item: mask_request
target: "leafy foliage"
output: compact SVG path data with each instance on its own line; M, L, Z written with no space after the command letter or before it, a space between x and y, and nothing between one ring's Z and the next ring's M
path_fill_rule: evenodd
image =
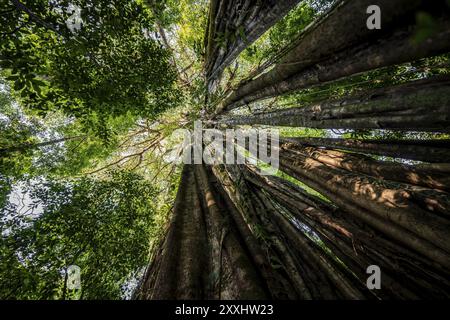
M168 62L169 54L150 34L153 29L153 20L150 13L140 2L120 0L108 1L98 1L81 0L77 1L60 1L56 3L44 1L32 1L20 2L26 9L21 9L9 3L2 3L0 10L13 13L1 15L2 34L0 62L1 67L8 70L8 79L14 83L13 88L23 103L40 114L45 114L52 110L62 110L68 114L82 119L88 127L96 126L106 136L108 118L127 114L153 117L162 111L177 104L180 98L175 86L176 74ZM71 17L70 4L81 8L82 29L72 32L65 23Z
M144 266L146 262L154 209L152 203L156 192L153 186L139 175L128 172L116 172L110 174L106 180L98 180L85 178L71 181L44 181L33 186L29 195L28 211L20 211L17 204L12 204L2 210L0 227L2 234L0 247L1 257L0 261L1 285L0 297L5 298L48 299L67 298L76 292L69 292L65 283L65 273L68 265L78 265L81 269L82 289L80 294L83 299L116 299L121 297L121 287L127 279Z

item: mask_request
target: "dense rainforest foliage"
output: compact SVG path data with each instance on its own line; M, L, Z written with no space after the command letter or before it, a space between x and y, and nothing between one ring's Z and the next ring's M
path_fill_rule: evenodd
M194 120L202 120L217 128L240 126L272 127L280 130L281 136L300 141L311 149L297 151L285 141L281 162L287 169L270 178L270 186L252 170L245 170L252 201L261 205L254 210L275 212L282 233L291 236L292 229L282 223L282 216L293 221L288 210L300 206L278 191L303 194L316 210L351 211L350 205L339 203L341 184L331 191L297 168L293 157L319 157L336 167L333 176L353 185L340 170L348 169L368 177L395 177L388 189L403 190L399 183L415 184L409 190L417 199L417 206L433 208L441 220L448 219L448 172L428 175L433 170L420 164L449 162L447 148L438 160L426 150L409 154L405 148L390 149L359 158L341 150L359 151L357 146L344 146L342 141L367 140L374 144L381 141L448 141L448 108L450 51L439 48L429 54L408 57L346 73L314 50L304 61L289 62L289 53L308 39L312 24L323 26L344 1L332 0L285 1L291 6L279 9L278 16L265 20L263 13L272 9L263 6L251 16L220 16L220 1L192 0L7 0L0 4L0 299L130 299L147 279L159 256L173 214L177 209L177 190L186 197L193 184L208 190L205 175L226 177L220 170L190 171L179 164L180 138L172 133L181 128L192 129ZM279 274L290 273L296 286L303 282L296 269L297 261L287 254L271 254L272 250L283 252L288 246L274 240L270 223L264 217L252 231L264 245L261 251L267 252L269 263ZM414 14L414 28L407 42L421 44L443 30L436 12L425 7ZM358 114L352 107L362 101L383 104L384 87L392 88L387 99L404 99L413 112L386 108L390 123L385 115L363 111L351 121L345 118L347 113ZM328 81L303 80L297 65L310 63L308 58L325 64L312 70ZM330 251L331 244L321 240L319 233L332 237L329 230L315 232L308 227L308 218L301 230L324 251ZM339 293L312 290L308 293L271 295L277 298L348 297ZM81 267L82 289L68 289L68 268L71 264ZM442 107L442 123L421 117L425 107ZM421 188L434 188L444 193L436 202L421 198ZM430 178L413 182L410 175L400 173L414 165L419 165L415 173ZM220 210L230 207L222 193L229 190L223 179L224 190L211 192L221 199ZM382 257L384 238L366 251ZM349 222L346 226L354 233L369 234L365 227ZM328 144L340 150L333 154L311 148ZM214 21L236 20L236 24L211 26ZM400 225L412 232L429 232L404 223ZM327 113L327 106L344 105L337 113ZM297 81L276 78L289 71ZM325 110L322 116L310 117L320 105ZM342 285L341 290L352 297L360 296ZM339 51L341 61L352 55ZM327 181L326 171L314 173ZM430 278L441 276L438 266ZM439 240L430 235L431 242L439 247ZM242 1L239 6L254 5L252 1ZM416 93L421 92L427 99L417 100ZM265 297L256 290L248 290L257 297ZM330 69L338 75L319 74ZM372 183L382 191L384 182ZM334 262L345 265L335 253ZM316 282L336 281L317 277ZM404 297L415 297L405 288ZM286 82L298 85L287 90ZM257 21L264 21L264 27L258 29ZM311 36L319 47L324 43ZM446 261L436 253L436 261ZM305 266L305 273L311 272L311 266ZM218 18L212 15L215 4ZM305 110L290 110L303 105Z

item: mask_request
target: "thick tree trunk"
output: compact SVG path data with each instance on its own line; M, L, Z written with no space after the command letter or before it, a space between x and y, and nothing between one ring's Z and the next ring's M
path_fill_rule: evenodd
M270 245L267 240L267 232L261 229L262 221L257 217L261 213L258 209L257 204L252 201L251 192L241 177L238 166L227 166L227 170L222 166L214 166L213 171L236 210L231 211L233 219L238 226L245 231L241 234L254 260L267 284L271 293L271 297L277 299L297 299L302 298L306 299L311 297L304 285L296 269L292 267L292 261L287 253L287 249L279 242L275 245ZM285 268L273 268L272 263L275 258L285 261L291 261ZM286 254L282 256L277 255L280 250ZM263 240L261 232L264 234Z
M300 0L268 1L247 0L243 1L234 1L215 0L210 2L210 10L208 22L208 27L206 39L206 62L205 66L206 76L208 80L213 80L219 77L223 71L242 51L256 40L266 31L289 12ZM221 42L217 41L219 37L223 38Z
M250 227L249 218L241 212L251 212L252 208L251 206L244 209L242 206L246 202L237 200L233 181L227 175L226 171L216 166L212 168L214 174L217 179L217 188L221 195L221 197L226 203L226 207L236 227L242 238L249 253L252 258L255 265L259 270L266 284L272 298L279 299L295 298L291 294L294 290L288 281L275 270L272 267L264 250L264 246L260 243L253 233ZM235 203L239 205L239 210Z
M290 154L301 157L299 158L306 157L315 160L319 163L324 164L332 169L336 168L345 170L351 173L357 174L364 173L378 181L384 180L383 183L386 188L402 190L406 192L402 196L407 197L409 201L416 204L421 208L428 210L439 215L450 217L450 201L449 194L440 190L436 190L402 183L396 183L395 179L384 176L383 179L379 179L380 173L374 168L370 169L369 163L367 163L362 159L356 163L360 164L353 166L352 165L336 159L330 154L321 154L321 150L311 147L298 147L294 145L285 144ZM395 172L392 176L401 176L400 173Z
M249 83L244 85L243 88L254 85L258 90L245 89L240 88L229 96L216 110L216 115L225 110L230 110L264 98L276 96L296 90L334 81L359 73L383 67L402 63L447 52L450 45L450 25L448 18L448 7L443 7L442 18L436 18L436 32L420 44L411 40L417 31L417 27L406 26L402 28L395 29L393 33L334 53L330 58L322 60L310 66L303 68L281 81L275 76L271 79L272 71L269 71L265 77L259 77ZM335 35L339 39L342 35Z
M364 155L333 150L322 149L314 147L306 147L301 148L306 151L310 157L323 163L330 166L346 170L352 172L362 173L378 179L394 181L406 183L412 185L427 187L433 189L437 189L450 191L450 164L442 164L442 166L447 166L449 170L436 169L434 165L425 164L417 166L403 164L395 162L385 161L378 161ZM290 140L282 140L280 140L289 144Z
M285 140L305 146L313 146L344 150L361 153L404 159L414 160L432 163L432 164L415 165L415 168L431 171L447 175L450 171L450 166L447 162L450 157L450 140L392 140L394 139L378 140L371 139L363 140L352 139L330 138L285 138Z
M280 154L280 169L293 176L324 195L350 213L355 214L368 223L427 256L447 267L450 267L450 248L448 244L450 225L448 219L425 209L420 200L414 198L411 193L406 190L401 186L383 183L368 176L362 176L339 169L330 167L305 155L289 152L289 146L283 146L283 150Z
M269 211L270 217L295 248L300 251L306 261L315 265L321 270L332 285L334 287L347 299L362 299L366 296L356 288L348 277L345 277L324 252L320 249L316 243L307 237L297 228L286 217L281 214L279 209L275 207L267 197L258 190L255 191L266 207Z
M260 76L257 80L251 81L239 87L227 101L236 101L269 85L274 85L286 79L335 53L368 40L375 39L405 23L411 23L414 19L415 10L421 6L424 1L393 0L381 0L376 3L382 10L382 30L369 30L366 25L367 14L366 9L374 3L369 0L356 0L351 1L342 1L328 14L323 16L304 32L290 51L282 57L276 66L268 72Z
M428 259L418 255L405 247L399 245L365 224L358 223L352 216L309 194L297 186L282 179L270 176L259 176L253 169L245 170L246 180L269 193L271 197L289 209L295 217L315 232L330 250L332 255L336 257L346 265L362 284L367 277L366 269L369 265L378 264L383 271L383 281L382 290L377 291L376 295L381 298L416 298L423 295L422 290L426 290L428 296L431 294L436 297L448 294L449 282L446 278L446 272L430 263ZM416 284L423 289L418 289L412 284ZM423 283L417 279L428 279ZM429 287L430 283L440 284ZM402 256L400 263L395 261Z
M210 299L297 298L307 299L366 298L398 298L439 297L446 296L450 285L447 278L449 266L436 255L436 247L428 243L428 249L434 248L430 254L423 254L422 250L410 251L417 248L418 241L427 242L414 236L390 221L367 213L362 215L352 207L352 202L341 197L348 206L341 206L345 211L339 209L280 178L260 176L255 169L244 166L214 166L212 176L209 169L201 165L185 165L174 211L174 215L170 230L159 253L149 269L140 298L165 299L193 299L206 298ZM371 264L379 265L383 271L383 289L375 292L365 287L366 269Z
M206 245L205 227L202 216L202 211L196 185L193 166L185 166L183 170L182 176L174 208L174 213L168 234L163 245L159 267L151 271L155 278L152 282L150 277L144 284L144 292L142 297L148 299L199 299L204 296L203 287L207 261L205 255Z
M445 76L431 79L415 81L394 87L370 90L361 95L342 99L319 102L308 106L295 108L283 109L246 116L242 116L225 119L220 122L230 125L252 125L256 124L278 126L302 127L328 129L381 129L427 131L436 132L450 132L450 78Z
M229 223L227 208L217 189L212 186L209 180L207 171L203 165L195 165L195 172L196 178L201 195L203 207L205 213L204 217L207 227L207 231L209 235L210 259L212 266L209 279L212 283L212 294L210 298L218 299L222 298L255 299L263 299L267 297L263 282L261 280L259 271L254 266L252 261L248 256L246 251L238 239L239 237L234 228L234 224Z
M269 257L277 264L282 264L276 269L277 272L281 266L289 280L293 285L298 298L304 299L323 298L337 298L338 294L336 293L323 272L319 271L314 272L314 267L308 259L299 252L297 250L289 240L285 239L283 231L277 223L271 218L273 210L268 203L268 199L260 194L253 188L244 182L242 172L238 166L228 166L227 169L232 173L234 183L238 185L234 192L238 195L239 200L247 208L251 208L250 224L253 230L268 247L264 250L269 253ZM297 236L301 236L300 232Z
M268 297L269 292L258 268L255 267L254 259L247 249L236 226L230 219L226 202L209 180L207 171L203 165L185 165L183 171L169 231L159 253L146 275L147 278L142 288L142 292L138 297L144 299L263 299Z
M445 280L448 273L441 265L404 247L399 245L362 222L355 223L355 217L336 209L322 201L294 188L284 180L272 177L261 177L242 168L243 177L236 173L233 181L240 181L241 187L238 192L249 192L249 202L256 208L257 221L267 230L277 235L284 234L284 240L275 236L269 237L278 253L282 255L281 261L290 274L291 280L297 288L307 287L301 296L313 298L320 297L356 297L348 291L347 284L361 293L365 298L374 297L365 286L366 269L369 265L376 264L381 266L383 271L383 290L374 294L380 298L411 298L424 297L423 290L430 296L441 297L449 288L448 280ZM304 235L305 230L299 227L297 220L309 228L323 244L318 248L316 241L305 240ZM267 191L270 195L265 195L261 190ZM430 287L430 283L441 283ZM310 262L316 267L311 269ZM329 249L323 251L323 245ZM424 280L413 280L417 277ZM242 185L244 179L248 182ZM299 228L294 232L293 227ZM271 201L276 201L280 206Z

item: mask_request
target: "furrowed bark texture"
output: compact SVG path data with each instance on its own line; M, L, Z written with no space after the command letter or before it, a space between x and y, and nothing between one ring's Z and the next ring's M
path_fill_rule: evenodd
M255 170L245 170L245 179L251 183L267 192L276 201L290 210L294 218L312 229L332 254L348 267L361 284L366 278L365 271L368 265L377 264L383 269L383 289L377 292L377 298L416 298L421 296L420 287L437 297L443 294L447 297L448 293L449 281L445 280L446 274L442 268L434 266L429 260L394 241L342 210L316 197L309 194L298 186L279 178L270 176L259 176ZM434 286L429 283L439 283L443 286Z
M406 183L413 186L404 186L412 190L422 190L414 186L420 186L427 187L431 189L440 189L448 191L450 188L450 180L449 171L440 170L436 170L433 165L429 165L425 164L420 166L408 165L395 162L383 161L378 161L364 155L353 153L346 153L341 151L321 149L312 147L305 147L311 157L327 165L346 170L352 172L365 174L381 180L401 182ZM434 194L438 195L441 193L437 191ZM449 168L450 164L446 164Z
M195 178L193 166L185 166L183 170L181 180L174 207L174 212L169 231L162 247L159 266L151 273L155 278L152 282L150 277L145 283L142 297L148 299L201 299L204 295L204 279L206 259L204 254L206 241L205 226L202 215L202 210Z
M311 147L303 147L293 143L285 142L280 145L280 169L290 175L296 178L325 196L342 208L368 223L379 230L400 241L447 268L450 266L450 247L447 241L450 237L450 218L449 211L450 196L447 192L390 181L383 180L370 175L362 174L358 172L361 168L351 168L334 159L322 154L322 150Z

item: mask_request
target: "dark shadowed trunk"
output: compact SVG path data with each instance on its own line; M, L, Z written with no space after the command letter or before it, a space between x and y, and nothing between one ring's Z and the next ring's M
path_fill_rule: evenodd
M198 191L195 179L193 166L185 166L183 170L182 176L174 208L174 213L168 234L165 240L161 254L158 258L160 262L151 273L152 277L149 277L145 283L142 298L153 299L199 299L204 297L204 289L206 260L205 251L206 237L204 224Z
M271 71L262 75L257 80L241 85L232 95L228 101L238 100L269 85L274 85L286 79L335 53L367 40L376 39L395 27L404 23L411 23L414 19L414 11L421 6L421 1L410 1L406 0L396 1L383 0L376 3L383 8L382 23L384 27L380 30L369 30L366 26L367 15L364 14L368 6L374 4L369 0L360 0L358 1L339 1L333 10L316 21L312 26L305 30L295 44L291 44L292 49L284 55Z
M210 3L208 26L205 39L206 57L205 72L208 80L213 80L219 77L223 71L242 51L256 40L267 30L288 13L300 0L268 1L258 1L254 0L236 1L213 0Z

